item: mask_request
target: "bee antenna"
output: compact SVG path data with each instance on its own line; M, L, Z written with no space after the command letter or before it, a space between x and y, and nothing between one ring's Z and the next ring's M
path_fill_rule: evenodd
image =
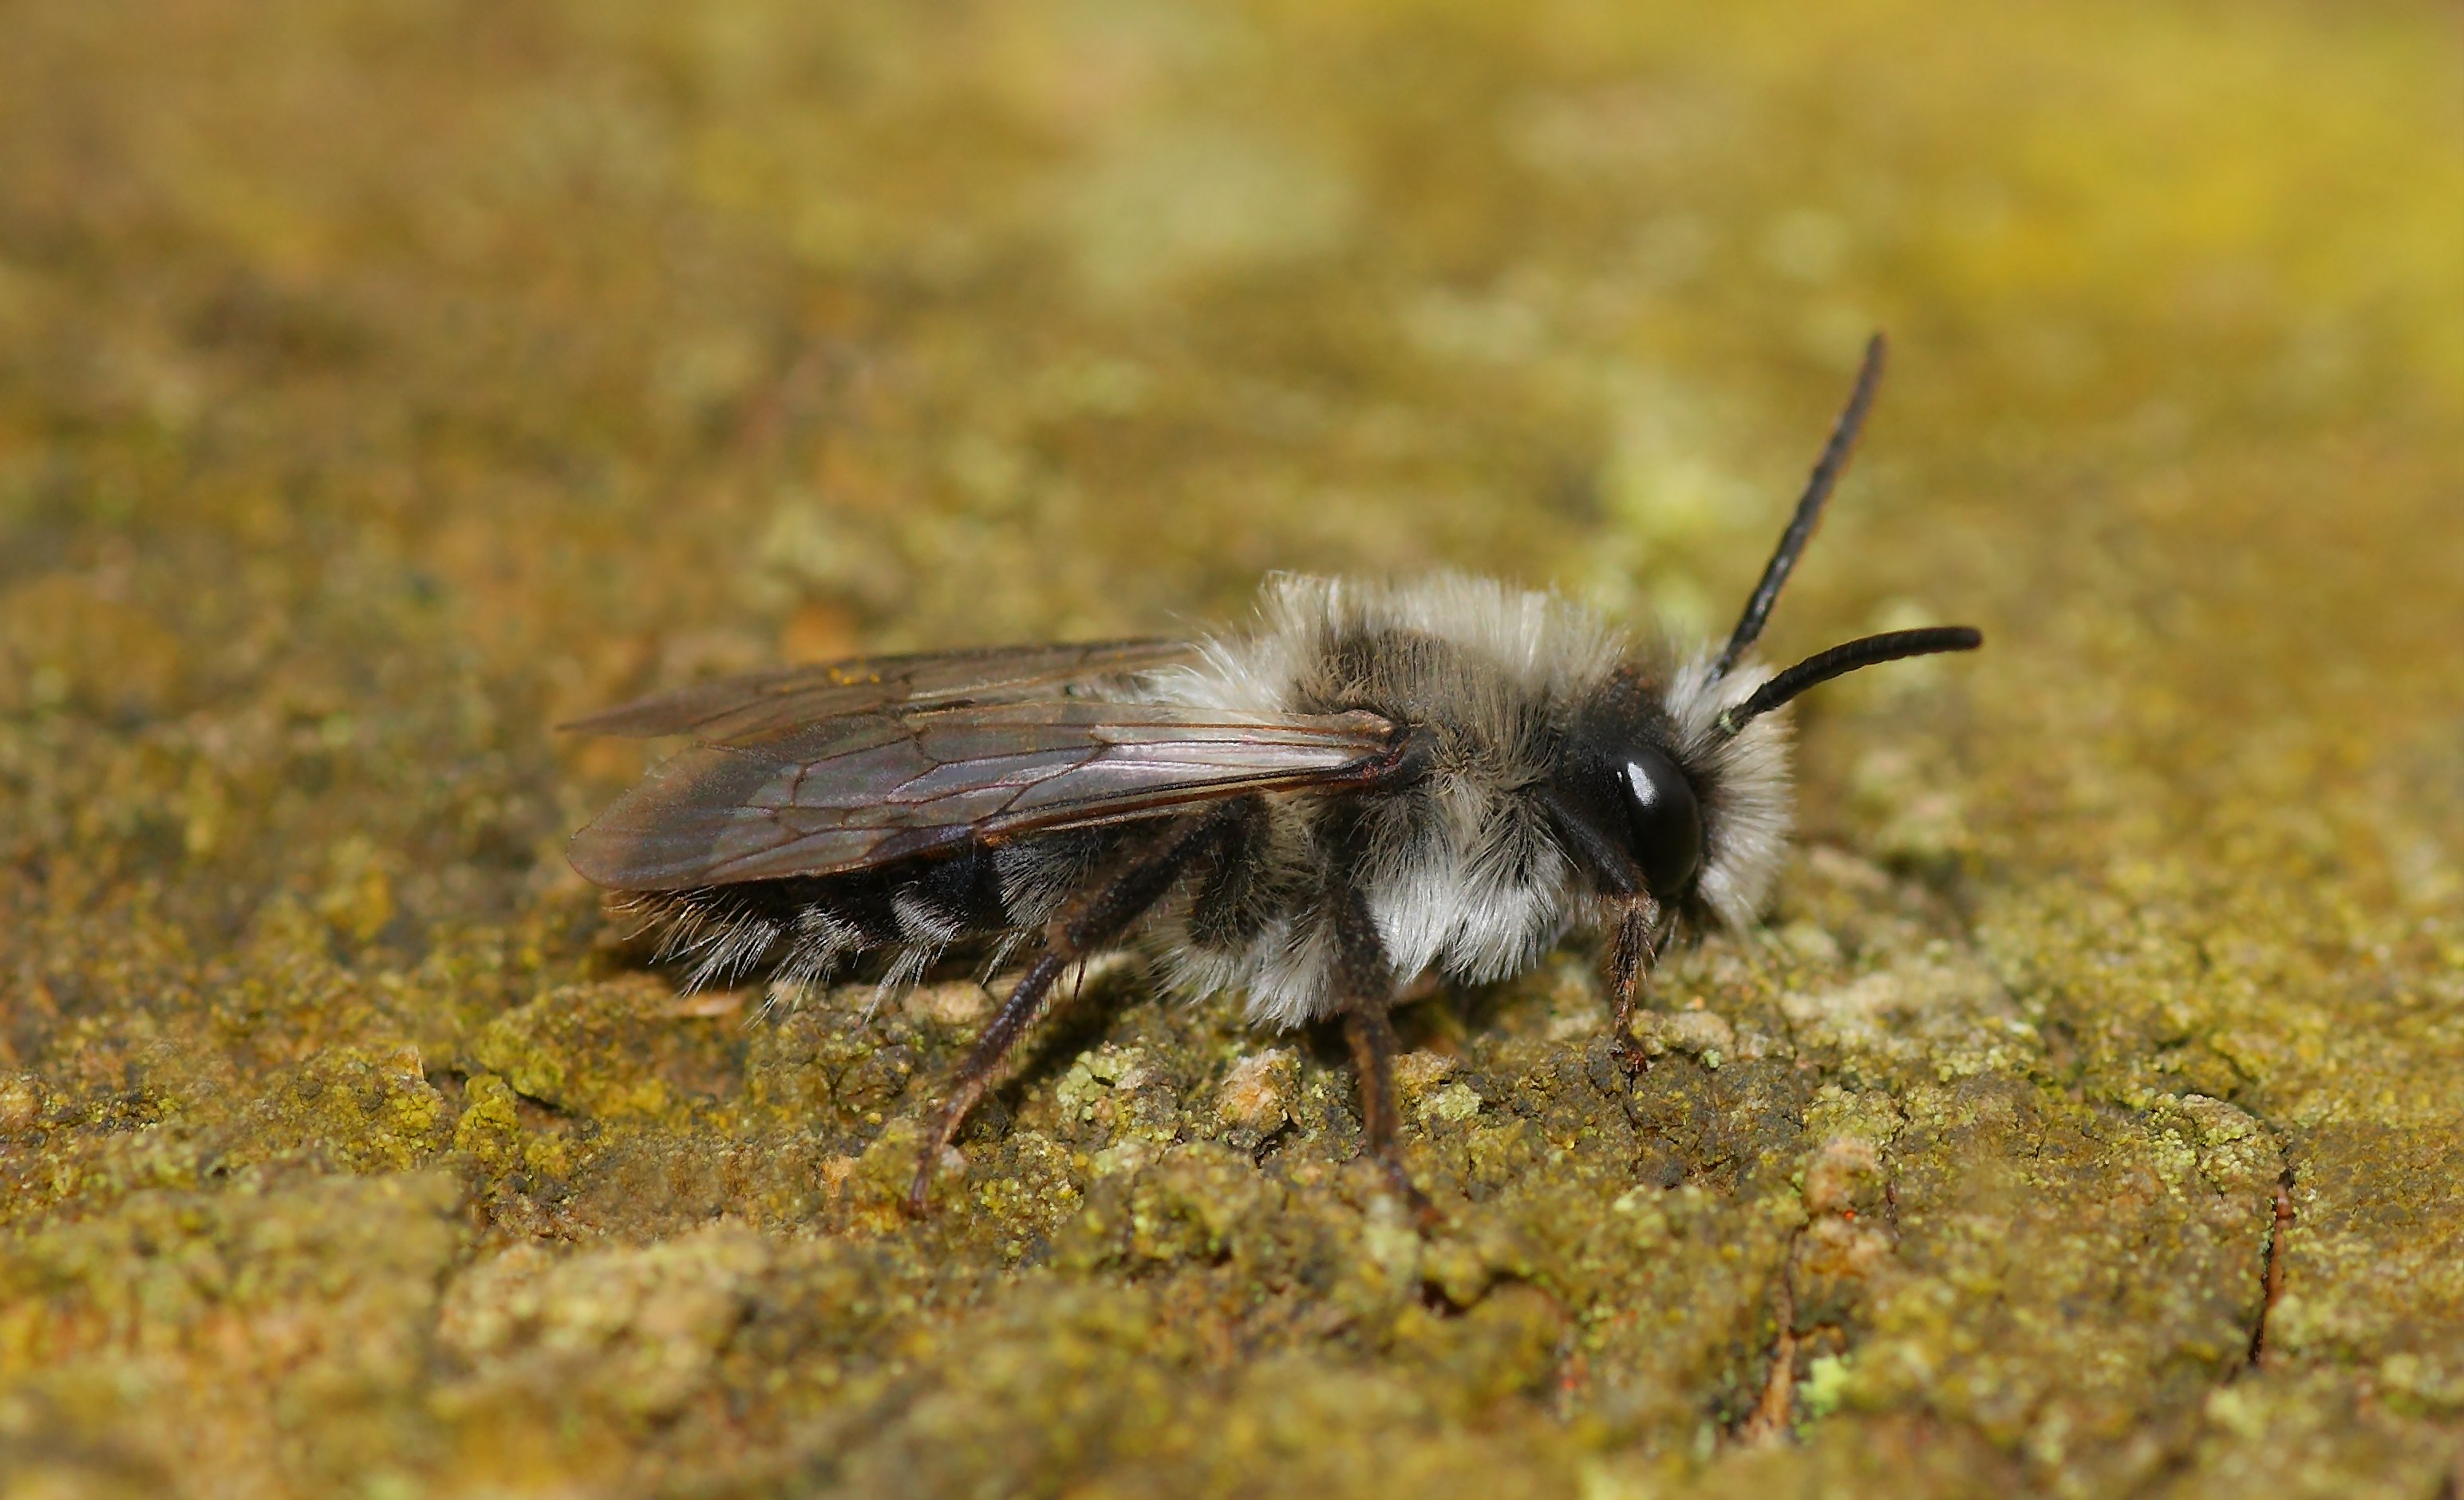
M1889 661L1942 652L1975 650L1982 645L1982 632L1970 627L1932 627L1872 635L1833 647L1788 668L1762 684L1742 703L1720 714L1715 724L1722 736L1734 737L1749 720L1779 708L1815 686L1860 669Z
M1713 680L1725 676L1746 651L1757 640L1780 590L1815 531L1826 502L1851 454L1882 374L1888 343L1879 330L1869 338L1853 391L1827 442L1777 545L1728 640L1712 668Z

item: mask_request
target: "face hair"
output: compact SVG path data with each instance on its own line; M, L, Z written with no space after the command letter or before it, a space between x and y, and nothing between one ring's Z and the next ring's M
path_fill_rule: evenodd
M1884 661L1980 645L1965 626L1904 630L1849 640L1774 673L1748 658L1848 460L1881 378L1886 345L1878 334L1790 520L1725 647L1672 656L1566 598L1453 575L1401 584L1276 575L1248 625L1195 639L1008 648L869 658L706 684L583 721L598 733L702 735L575 836L575 869L659 917L692 985L766 970L789 997L857 960L887 962L875 1002L948 953L1017 951L1026 967L957 1071L910 1188L910 1208L923 1212L935 1169L1010 1054L1089 956L1133 942L1154 951L1166 982L1195 995L1241 991L1252 1024L1282 1027L1339 1020L1361 1079L1363 1141L1408 1202L1425 1204L1400 1169L1390 1007L1424 973L1476 985L1526 971L1573 927L1605 928L1613 1034L1630 1066L1641 1066L1629 1025L1644 978L1678 935L1751 924L1785 861L1793 814L1786 705L1820 682Z
M1771 609L1797 560L1809 542L1837 479L1846 467L1883 372L1887 350L1886 338L1878 331L1869 339L1850 400L1836 424L1781 538L1728 640L1713 665L1712 676L1724 678L1759 637Z

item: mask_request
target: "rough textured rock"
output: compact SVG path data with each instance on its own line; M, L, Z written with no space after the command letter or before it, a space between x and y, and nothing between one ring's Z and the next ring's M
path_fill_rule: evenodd
M2453 1495L2464 1481L2464 52L2434 6L1331 5L551 3L451 8L167 0L143 14L42 0L10 9L0 107L0 1495L645 1494ZM556 736L574 712L712 673L864 649L1142 630L1238 609L1263 570L1473 567L1562 585L1674 632L1712 630L1746 588L1871 324L1898 335L1898 365L1856 474L1774 626L1780 651L1917 620L1975 619L1989 651L1851 679L1806 705L1804 836L1764 934L1677 955L1638 1027L1649 1072L1616 1067L1589 954L1401 1012L1411 1166L1443 1212L1424 1235L1366 1166L1339 1043L1157 1000L1134 962L1102 969L966 1136L928 1224L897 1210L935 1086L986 1011L963 974L887 1004L858 986L771 1015L758 990L680 996L561 860L562 837L642 767L636 747Z

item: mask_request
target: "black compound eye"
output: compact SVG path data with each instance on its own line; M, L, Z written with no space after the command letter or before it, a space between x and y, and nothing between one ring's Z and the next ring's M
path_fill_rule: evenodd
M1644 745L1632 750L1623 770L1626 810L1635 856L1653 897L1664 901L1678 899L1689 890L1705 857L1705 835L1699 804L1688 782L1667 755Z

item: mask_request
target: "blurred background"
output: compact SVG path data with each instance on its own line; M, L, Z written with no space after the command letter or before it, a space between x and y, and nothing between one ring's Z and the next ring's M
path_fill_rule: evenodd
M598 900L562 864L563 837L643 766L638 749L554 736L561 717L712 673L879 649L1173 630L1238 617L1265 572L1473 570L1567 590L1679 638L1721 630L1751 582L1876 327L1893 335L1894 366L1854 470L1769 639L1787 657L1873 628L1971 620L1988 651L1856 677L1807 706L1809 838L1915 884L2045 1038L2027 1085L2124 1113L2186 1092L2230 1099L2339 1192L2297 1349L2340 1375L2284 1411L2395 1388L2430 1424L2372 1450L2436 1455L2464 1392L2455 1231L2464 1083L2464 13L2450 4L1467 3L793 3L16 2L0 18L0 1114L17 1233L109 1218L140 1188L212 1193L214 1162L343 1158L355 1173L472 1160L469 1039L549 983L607 975ZM391 1135L285 1134L282 1079L344 1048L432 1112ZM94 1354L58 1316L0 1337L0 1437L35 1429L35 1372ZM104 1449L148 1452L151 1401L96 1379L65 1406ZM62 1250L0 1286L55 1309L118 1277ZM2063 1445L2016 1416L1991 1441L2058 1474ZM415 1472L436 1455L392 1430L361 1441ZM2100 1410L2116 1444L2151 1396L2134 1385Z
M1581 592L1626 618L1690 636L1727 622L1820 439L1868 329L1891 330L1900 358L1844 501L1781 617L1777 651L1923 617L1978 618L1995 634L1994 681L2077 675L2139 703L2128 733L2295 693L2320 714L2407 692L2455 640L2457 418L2464 405L2464 113L2453 12L2445 7L1397 6L19 6L0 93L0 573L9 703L166 720L251 702L264 734L318 736L331 769L375 798L325 800L354 827L431 803L375 840L386 849L555 860L545 767L550 718L712 672L874 649L1177 629L1239 612L1264 571L1475 569ZM229 751L195 772L93 759L66 802L106 818L156 795L188 857L290 856L343 830L281 805L277 754ZM2057 758L2083 706L2036 694L2013 730ZM250 818L179 806L219 795ZM487 785L443 809L434 786Z

